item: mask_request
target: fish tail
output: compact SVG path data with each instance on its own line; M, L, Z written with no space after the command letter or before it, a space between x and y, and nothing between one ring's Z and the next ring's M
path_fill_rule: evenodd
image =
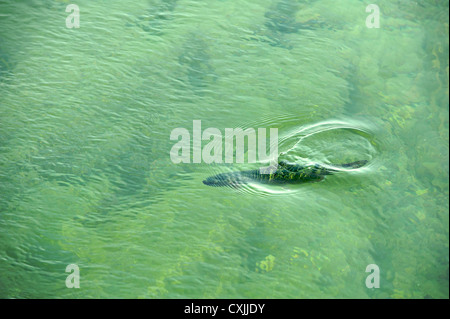
M357 169L355 168L360 168L366 165L369 162L366 160L361 160L353 162L350 163L334 165L337 167L348 168L352 168Z

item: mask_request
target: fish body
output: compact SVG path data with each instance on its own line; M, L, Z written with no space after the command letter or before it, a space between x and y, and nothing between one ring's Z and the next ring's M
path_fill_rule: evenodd
M330 175L337 171L337 169L330 168L317 164L304 166L299 164L291 163L284 161L280 161L275 172L264 174L259 169L217 174L210 177L203 181L205 185L217 187L226 186L238 187L240 185L256 182L268 184L293 184L309 182L315 182L323 180L326 175ZM365 165L368 161L363 160L344 164L332 165L337 168L359 168Z

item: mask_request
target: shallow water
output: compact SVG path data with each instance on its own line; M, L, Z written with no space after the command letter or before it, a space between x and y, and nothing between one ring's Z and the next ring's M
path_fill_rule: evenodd
M365 27L367 1L240 1L145 0L135 1L79 1L81 28L66 29L66 2L54 0L0 2L0 298L449 298L449 270L448 165L448 1L377 1L381 11L380 29ZM323 182L277 186L252 183L241 188L207 187L201 181L215 174L260 167L256 164L173 164L168 154L175 142L170 140L171 130L184 127L192 133L193 120L202 120L202 128L278 128L280 158L294 162L330 165L368 159L366 167L328 176ZM80 269L80 289L66 289L67 264L77 264ZM380 266L380 289L368 289L365 284L368 264Z

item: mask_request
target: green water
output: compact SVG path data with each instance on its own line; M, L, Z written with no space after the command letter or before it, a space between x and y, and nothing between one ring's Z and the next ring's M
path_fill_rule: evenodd
M367 29L365 8L371 1L291 0L221 0L77 1L80 11L80 29L65 28L67 0L13 1L0 0L0 298L449 298L449 252L448 1L380 1L380 28ZM282 158L292 161L332 164L366 159L370 164L360 169L342 172L317 183L277 186L253 184L239 189L208 187L201 181L214 174L258 166L254 164L172 164L169 153L175 142L169 139L174 128L192 129L193 120L202 120L202 128L278 128ZM80 288L66 289L67 264L80 266ZM365 284L368 264L379 265L380 288L368 289Z

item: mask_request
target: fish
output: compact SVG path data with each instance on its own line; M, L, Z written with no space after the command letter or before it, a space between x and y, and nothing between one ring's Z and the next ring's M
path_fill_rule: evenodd
M277 168L274 172L264 174L259 169L224 173L219 174L209 177L203 181L203 184L214 187L220 187L227 186L236 187L255 182L266 184L282 185L283 184L297 184L309 182L318 182L323 180L327 175L331 175L343 168L356 169L364 166L369 162L366 160L361 160L343 164L336 164L331 167L326 167L320 164L302 165L285 161L279 161Z

